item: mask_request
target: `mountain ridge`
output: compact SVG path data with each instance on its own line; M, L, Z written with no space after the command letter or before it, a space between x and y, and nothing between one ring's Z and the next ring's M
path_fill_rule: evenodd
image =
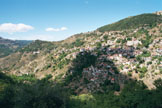
M97 29L102 32L107 31L115 31L127 29L134 29L140 27L145 26L146 23L148 26L156 26L156 22L157 23L162 21L162 18L160 14L140 14L142 15L133 16L126 18L112 24L109 24L99 28ZM161 13L159 12L161 11L157 12L157 13Z
M25 46L29 44L30 42L31 44L31 41L21 40L13 40L7 39L0 37L0 57L4 57L10 55L12 53L13 53L19 49L20 49Z

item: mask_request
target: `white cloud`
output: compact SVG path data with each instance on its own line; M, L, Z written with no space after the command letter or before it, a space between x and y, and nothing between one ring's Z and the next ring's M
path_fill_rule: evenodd
M44 30L49 32L50 31L56 32L60 31L64 31L67 30L67 27L62 27L60 28L47 28Z
M30 30L33 30L35 28L29 25L26 25L21 23L17 24L7 23L3 23L5 24L0 24L0 32L5 32L11 34L15 32L26 32Z

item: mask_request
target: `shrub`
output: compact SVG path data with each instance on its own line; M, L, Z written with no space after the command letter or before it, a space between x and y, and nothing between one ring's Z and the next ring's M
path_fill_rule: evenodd
M130 72L128 72L128 76L132 76L132 73Z
M150 44L151 44L153 40L152 41L151 36L147 35L146 34L146 39L142 39L141 41L143 46L147 48L148 48Z
M120 43L121 41L121 39L117 39L117 41L115 42Z
M106 41L108 40L108 36L106 35L103 37L105 42Z
M136 58L136 59L139 63L143 63L145 61L143 60L141 55L138 55Z
M145 57L150 57L151 55L152 54L148 51L144 50L142 55L140 56Z
M147 68L145 67L141 67L143 68L139 68L138 71L141 73L145 74L147 72Z
M154 86L155 84L156 88L162 88L162 79L158 79L154 81Z
M100 48L102 46L101 42L97 42L96 44L97 48Z

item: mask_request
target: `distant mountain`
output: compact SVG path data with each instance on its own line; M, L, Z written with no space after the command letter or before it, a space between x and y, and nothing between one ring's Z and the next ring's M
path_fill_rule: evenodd
M20 42L2 39L3 41L4 49L11 49L16 48L14 49L21 48L13 54L7 53L8 56L0 59L0 69L2 72L17 75L24 75L34 74L38 78L42 78L50 74L52 75L54 80L58 82L64 83L65 86L77 94L93 92L108 92L109 90L120 91L125 83L131 79L143 81L147 85L149 89L154 88L153 82L157 79L162 77L162 69L161 64L162 56L162 15L153 13L155 14L144 14L131 17L121 20L115 23L104 26L94 31L86 33L77 34L66 39L62 41L54 42L49 42L37 40L26 46L27 45Z
M3 57L7 56L12 53L27 45L33 41L19 40L13 40L5 39L1 37L0 38L0 58Z

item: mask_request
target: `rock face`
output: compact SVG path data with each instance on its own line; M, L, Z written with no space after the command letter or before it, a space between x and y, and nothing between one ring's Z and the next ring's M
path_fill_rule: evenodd
M155 12L155 14L160 15L162 15L162 11L159 11Z

